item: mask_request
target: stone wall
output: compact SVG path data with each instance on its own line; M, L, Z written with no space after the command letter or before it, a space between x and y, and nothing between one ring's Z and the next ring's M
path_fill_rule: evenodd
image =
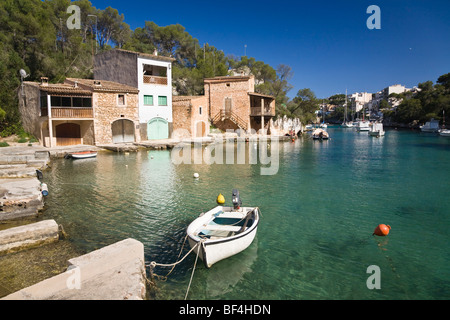
M205 95L209 100L209 114L212 119L222 110L225 110L225 102L227 98L231 98L231 111L244 120L249 122L250 112L250 98L248 94L250 92L254 92L254 76L249 77L230 77L227 80L225 76L219 80L205 79L204 89L205 87Z
M199 96L197 97L180 97L174 98L173 105L173 121L174 131L172 137L175 138L190 138L206 136L209 134L210 124L209 126L207 99L205 96Z
M95 54L94 67L94 80L108 80L138 88L137 54L132 52L119 51L115 50L109 50L96 55Z
M281 135L290 134L290 131L293 130L295 134L302 130L302 124L300 120L301 119L296 118L292 119L285 116L283 118L279 118L275 121L273 123L272 131L274 134Z
M19 106L19 110L21 117L22 125L25 131L30 133L38 139L39 139L41 145L43 145L43 139L41 133L41 128L42 122L40 119L40 90L38 86L33 84L27 83L23 83L23 93L21 88L18 93Z
M139 131L138 94L107 92L94 92L93 96L95 137L96 144L108 144L112 143L112 123L117 120L129 120L134 123L135 131L135 141L139 143L140 139ZM125 94L125 106L118 105L118 94Z

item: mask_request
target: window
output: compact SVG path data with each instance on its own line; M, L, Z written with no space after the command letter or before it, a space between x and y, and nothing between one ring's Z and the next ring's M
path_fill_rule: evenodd
M202 108L200 105L199 110L199 115L202 115Z
M161 106L167 106L167 96L158 96L158 105Z
M55 96L51 96L51 105L52 107L75 108L91 108L92 106L92 98L90 97L69 97ZM47 107L47 97L42 95L41 100L41 108Z
M119 94L118 97L118 105L123 106L125 105L125 95L121 94Z
M147 106L151 106L155 105L153 103L153 95L144 95L144 105Z

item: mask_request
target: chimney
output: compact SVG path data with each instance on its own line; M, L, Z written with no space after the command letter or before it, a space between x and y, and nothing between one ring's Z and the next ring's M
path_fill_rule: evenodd
M74 83L74 88L77 88L78 86L78 84L76 80Z
M44 86L48 86L48 77L41 77L40 80L41 78L41 84L39 85Z

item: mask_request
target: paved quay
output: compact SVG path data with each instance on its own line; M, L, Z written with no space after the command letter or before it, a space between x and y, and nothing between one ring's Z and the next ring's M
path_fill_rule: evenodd
M1 300L145 300L147 295L144 254L144 247L142 243L132 238L129 238L78 257L68 260L68 266L67 271L1 298Z
M5 300L145 300L147 292L144 258L144 248L142 243L133 239L126 239L115 244L100 249L82 256L69 259L67 271L1 298ZM34 217L38 216L44 205L43 187L38 177L38 172L47 168L50 163L51 159L62 158L68 153L94 150L108 152L102 148L84 145L67 147L46 148L36 144L30 145L16 144L12 146L0 148L0 223L11 220L20 221L24 218ZM46 220L38 222L10 228L0 231L0 255L13 254L18 251L31 250L38 246L43 248L48 244L59 240L60 231L57 222L53 220Z
M45 244L57 241L59 240L59 227L55 220L46 220L12 228L0 231L0 255L19 251Z

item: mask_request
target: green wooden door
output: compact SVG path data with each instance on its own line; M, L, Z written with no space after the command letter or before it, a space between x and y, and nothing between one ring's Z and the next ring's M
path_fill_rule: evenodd
M167 121L161 118L152 118L148 123L147 132L147 136L149 140L163 139L167 139L169 135L168 125Z

